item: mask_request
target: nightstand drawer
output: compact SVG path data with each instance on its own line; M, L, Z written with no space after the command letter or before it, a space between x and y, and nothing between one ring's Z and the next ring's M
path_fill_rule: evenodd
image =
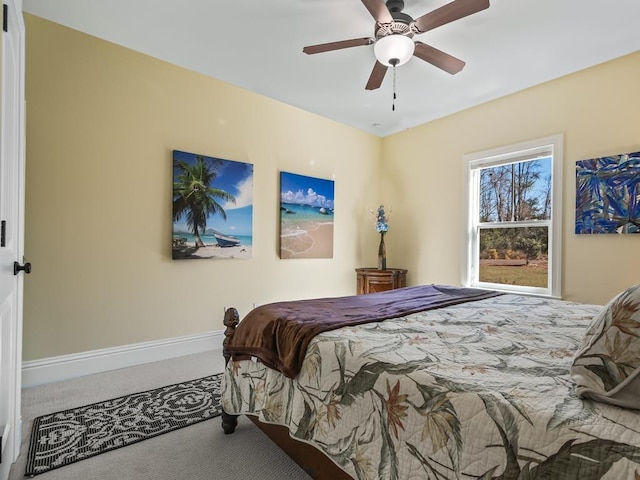
M357 295L386 291L399 288L406 287L406 269L391 269L379 270L376 268L356 268L357 276Z

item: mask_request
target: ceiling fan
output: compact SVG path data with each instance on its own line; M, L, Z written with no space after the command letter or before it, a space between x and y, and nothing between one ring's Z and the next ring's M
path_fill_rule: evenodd
M305 54L314 54L347 48L374 44L374 51L377 59L365 88L370 91L380 87L389 66L401 65L415 56L451 74L457 73L464 67L465 62L431 46L413 39L414 35L421 34L438 27L488 8L490 0L456 0L415 19L402 12L404 0L382 0L361 0L376 22L374 29L375 38L369 37L353 39L308 46L303 48Z

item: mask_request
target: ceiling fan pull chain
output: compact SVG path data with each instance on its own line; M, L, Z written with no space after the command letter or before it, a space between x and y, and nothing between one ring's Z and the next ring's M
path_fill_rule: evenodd
M393 94L392 111L395 111L396 90L396 67L397 66L393 65Z

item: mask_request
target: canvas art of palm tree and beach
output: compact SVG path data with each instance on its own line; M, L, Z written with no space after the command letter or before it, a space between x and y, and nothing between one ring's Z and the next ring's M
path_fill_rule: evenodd
M280 205L280 255L281 259L306 258L333 258L334 202L334 181L285 172L281 172Z
M252 258L253 164L251 164L173 150L173 228L172 259L223 258Z

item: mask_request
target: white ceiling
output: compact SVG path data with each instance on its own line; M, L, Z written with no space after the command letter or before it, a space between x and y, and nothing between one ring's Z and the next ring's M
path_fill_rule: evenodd
M415 38L465 61L467 66L459 73L452 76L415 57L397 69L397 93L396 110L392 111L392 74L389 70L380 89L368 92L364 88L375 62L373 46L364 46L313 55L302 54L303 46L374 35L374 21L360 0L24 0L24 11L167 61L382 137L579 70L640 50L640 0L492 0L488 9L420 35ZM405 0L404 12L415 18L449 2L445 0Z

